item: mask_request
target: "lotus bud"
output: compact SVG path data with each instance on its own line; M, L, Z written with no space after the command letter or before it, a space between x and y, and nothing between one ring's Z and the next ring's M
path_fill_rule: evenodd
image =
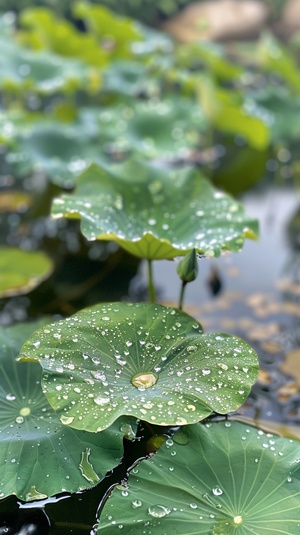
M192 249L179 263L177 268L177 272L179 276L184 283L192 282L197 278L198 272L198 266L196 250Z

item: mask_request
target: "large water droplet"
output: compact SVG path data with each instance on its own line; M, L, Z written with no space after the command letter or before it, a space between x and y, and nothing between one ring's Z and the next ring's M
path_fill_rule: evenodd
M94 401L97 405L102 406L108 404L110 402L110 398L101 396L99 396L95 398Z
M167 515L171 513L171 510L168 508L164 506L160 505L156 505L148 508L148 514L152 516L152 517L159 518L165 517Z
M131 383L137 388L142 389L146 389L152 387L157 382L158 378L157 374L153 373L139 373L133 376L131 380Z

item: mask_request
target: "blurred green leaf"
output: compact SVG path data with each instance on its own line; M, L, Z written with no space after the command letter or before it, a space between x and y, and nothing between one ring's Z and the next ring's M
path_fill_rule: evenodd
M26 251L11 247L2 247L0 249L0 297L7 297L27 293L36 287L44 280L48 278L53 269L53 263L43 252Z
M199 95L201 104L205 113L215 128L221 131L237 135L243 136L250 145L259 150L263 150L268 147L270 140L270 136L269 127L264 120L248 112L240 101L241 97L233 92L218 89L210 78L206 77L202 77L199 87Z
M257 53L258 62L261 67L271 73L279 75L289 86L294 91L299 94L300 90L300 75L299 68L295 59L287 48L281 43L270 33L265 33L258 44Z
M38 93L47 95L56 93L60 91L65 92L73 92L77 89L87 87L91 78L91 70L84 64L78 60L62 58L49 52L36 52L26 49L7 37L0 36L0 46L1 50L0 61L0 88L7 92L12 91L19 92L32 90Z

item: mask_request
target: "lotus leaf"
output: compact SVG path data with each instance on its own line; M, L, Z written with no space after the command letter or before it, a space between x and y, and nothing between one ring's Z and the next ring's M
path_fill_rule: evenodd
M300 91L300 76L298 66L296 60L290 52L270 33L265 33L258 44L256 55L260 66L270 72L278 74L289 87L297 93Z
M17 363L16 357L22 344L31 335L33 331L46 322L45 321L33 324L22 324L7 328L0 327L0 345L1 349L0 366L0 498L15 494L23 500L28 501L45 497L64 491L73 492L93 485L118 463L122 455L122 433L120 429L127 422L130 426L130 419L117 421L112 428L98 435L66 428L61 422L49 404L41 389L41 368L35 363Z
M116 14L103 6L89 4L85 2L78 2L75 7L74 12L77 17L84 19L90 32L98 38L103 40L104 48L106 43L111 57L115 59L130 59L133 54L133 46L135 42L143 41L143 33L135 21L125 17L116 16ZM107 30L109 27L109 34Z
M81 311L67 319L48 326L33 334L21 349L20 358L26 360L39 361L44 370L43 390L52 406L58 413L62 422L78 429L100 431L108 427L121 415L131 415L159 425L182 425L199 421L214 411L228 413L239 407L246 398L257 374L257 358L255 352L244 342L238 338L221 334L202 334L201 326L191 317L172 308L149 304L112 303L97 306Z
M153 259L171 259L179 255L184 255L194 248L200 253L212 256L219 256L222 250L240 251L246 237L255 238L258 230L256 220L246 216L241 204L222 192L215 189L196 169L166 170L139 162L130 161L121 167L115 166L111 171L92 164L78 179L78 185L74 194L65 195L54 200L52 211L54 217L81 218L81 231L87 239L113 240L129 252L141 258Z
M108 60L108 55L103 48L99 46L99 43L95 37L87 33L80 32L70 22L55 16L49 9L43 8L30 8L23 11L20 16L20 24L27 29L21 32L21 38L24 43L32 46L32 48L40 50L46 49L60 56L73 57L81 60L86 63L95 67L103 68L106 64Z
M36 52L23 48L11 39L3 36L0 39L1 54L0 61L0 87L4 90L12 90L17 91L32 90L42 94L52 94L60 91L70 92L88 86L90 80L92 76L92 70L87 66L78 60L66 58L62 58L49 52Z
M300 445L298 441L277 437L245 425L228 421L204 425L198 424L184 428L185 436L174 437L174 441L168 440L155 457L150 461L145 461L130 475L128 488L126 493L115 490L110 500L106 503L98 530L100 535L119 533L121 526L124 534L139 534L144 532L159 535L172 533L179 535L229 535L276 534L295 535L300 529L299 499L300 495Z
M270 142L270 129L265 114L259 115L257 110L247 109L246 102L242 101L241 96L232 91L230 92L223 89L218 89L210 77L203 77L199 86L199 95L201 104L206 115L216 129L222 132L243 136L249 145L258 150L266 150Z
M51 274L53 267L52 261L43 252L29 251L21 250L17 248L5 247L0 247L0 297L7 297L27 293L37 286Z

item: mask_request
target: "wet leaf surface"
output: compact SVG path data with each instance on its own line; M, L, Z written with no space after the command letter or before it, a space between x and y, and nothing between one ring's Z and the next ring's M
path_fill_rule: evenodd
M21 350L20 358L40 362L44 370L43 389L48 399L59 415L62 423L80 429L99 431L108 427L121 415L131 415L158 425L182 425L197 422L215 411L224 414L237 409L246 398L257 375L257 358L255 352L240 339L222 334L202 334L201 326L191 317L172 308L167 308L159 305L114 303L94 307L80 312L69 318L50 325L33 334Z
M141 258L156 259L171 259L179 255L183 255L194 248L200 253L210 256L219 256L223 250L240 251L246 238L257 238L258 222L246 215L241 204L226 194L214 188L197 170L190 168L179 170L163 170L149 164L144 164L134 161L130 161L122 166L116 166L112 169L91 165L78 179L78 185L74 194L61 196L53 201L52 215L57 218L65 217L81 219L81 231L88 240L98 239L115 241L129 252Z
M128 489L124 492L116 490L104 509L98 533L124 533L137 534L143 533L164 535L168 533L180 534L227 535L239 533L245 535L254 533L267 534L279 533L293 535L299 531L300 525L299 503L300 491L300 442L279 437L236 422L227 421L203 425L198 424L184 428L180 433L186 433L186 441L180 436L166 442L154 459L142 462L130 477Z
M0 439L1 443L0 456L0 498L15 494L24 501L38 500L64 491L71 492L90 487L96 483L119 462L123 452L122 441L126 425L127 432L130 425L130 419L117 421L113 427L100 434L96 434L79 431L64 426L49 404L41 389L41 368L35 363L17 363L16 358L21 346L35 329L46 323L45 321L29 324L21 324L7 328L0 327Z

